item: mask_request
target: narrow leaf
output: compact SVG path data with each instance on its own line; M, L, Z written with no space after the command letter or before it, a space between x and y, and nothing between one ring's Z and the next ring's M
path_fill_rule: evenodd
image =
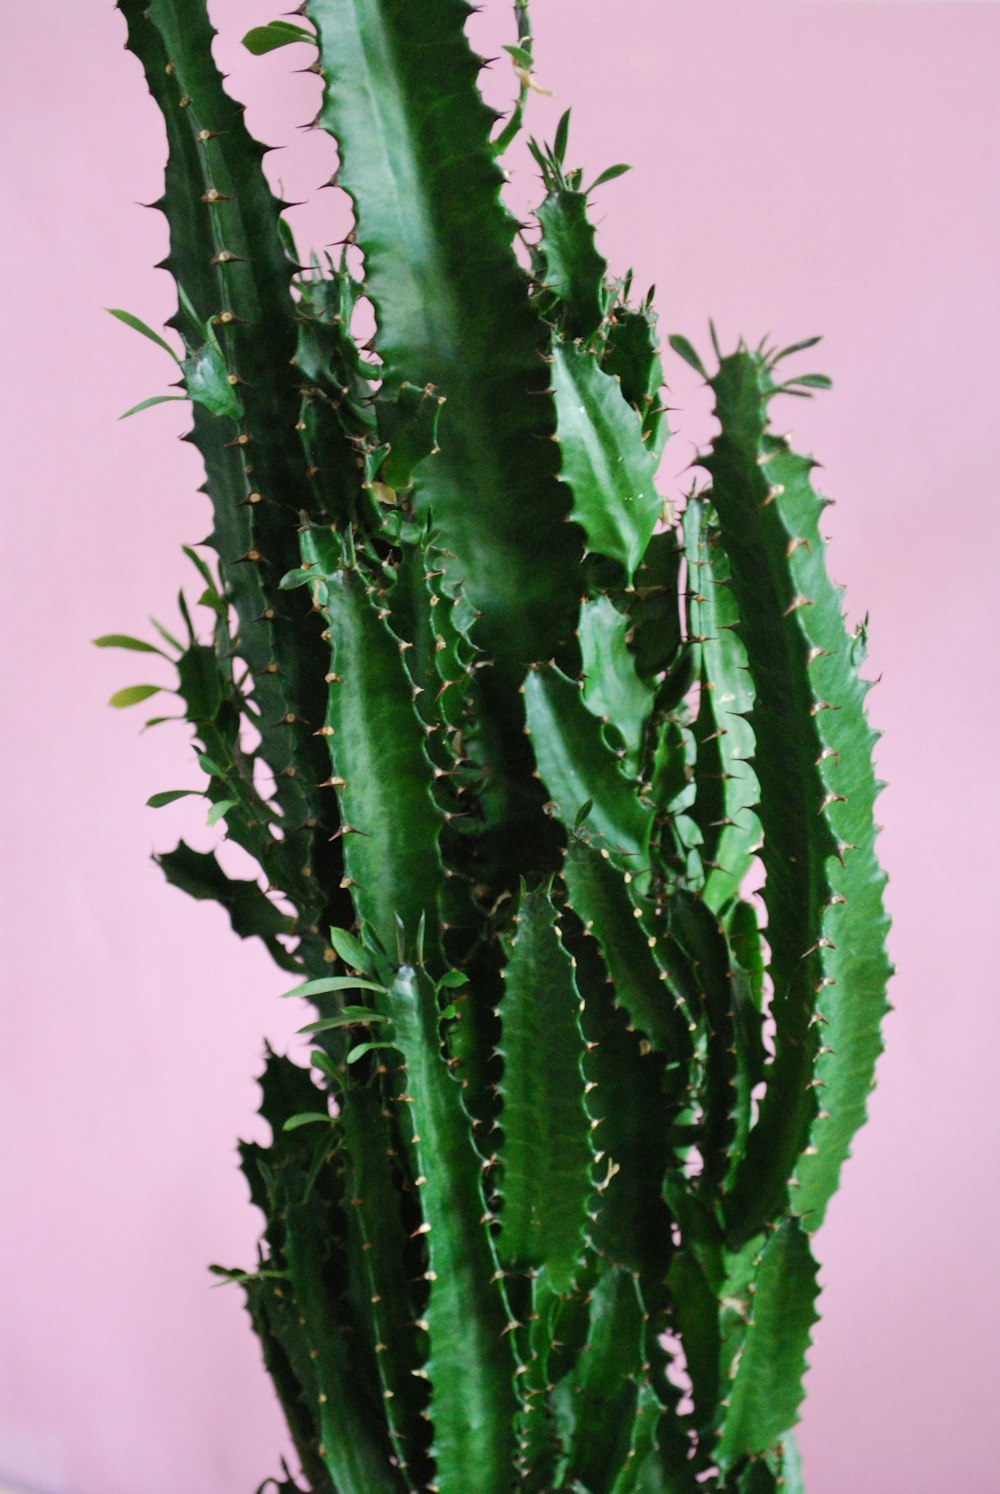
M331 945L339 957L350 967L368 975L374 974L374 966L368 952L359 940L346 929L331 926L330 931Z
M150 616L150 621L164 640L179 652L184 652L184 645L172 634L155 618Z
M145 323L132 314L124 310L116 308L104 308L113 316L162 348L175 362L180 363L179 357L164 339Z
M310 1051L310 1062L316 1068L328 1079L338 1084L342 1084L342 1077L335 1063L326 1052L320 1049Z
M237 801L233 799L224 799L213 804L208 813L206 820L206 825L210 827L214 825L222 818L233 808L237 806Z
M620 163L608 168L599 175L583 193L587 196L598 187L624 174L632 169L631 165Z
M370 1008L356 1007L348 1007L334 1017L320 1019L297 1030L300 1035L310 1035L322 1032L331 1031L351 1026L377 1024L387 1020L386 1016L373 1012Z
M182 549L184 554L191 560L212 592L217 593L218 588L209 568L201 556L190 546L184 545Z
M358 1044L351 1048L347 1055L346 1062L351 1065L368 1053L375 1050L395 1046L391 1043L371 1041Z
M198 605L208 606L220 616L224 614L226 606L224 599L220 596L218 592L211 588L206 588L202 593L198 599Z
M176 790L159 792L153 795L146 801L147 807L158 808L163 807L183 797L190 796L202 796L202 790Z
M796 385L811 388L830 390L833 386L832 380L828 375L818 374L806 374L789 379L786 384L780 387L786 389Z
M531 52L528 48L515 45L505 45L504 48L511 56L517 66L525 70L530 71L533 65L533 60Z
M303 586L317 579L310 569L302 567L297 567L283 574L278 583L281 590L293 590Z
M698 354L690 342L680 334L671 334L668 340L671 348L707 381L708 374Z
M255 27L246 33L242 39L243 46L256 57L288 45L301 42L316 45L316 38L314 34L289 22L278 20L266 25Z
M303 1112L287 1118L282 1127L283 1131L293 1131L307 1125L319 1123L332 1124L332 1119L329 1113L311 1112Z
M110 697L109 704L116 708L124 708L141 702L160 692L162 687L144 684L125 688L117 692Z
M351 989L364 989L382 992L384 987L366 980L351 976L345 977L338 976L317 978L306 982L290 991L283 993L283 997L306 997Z
M571 115L571 109L567 109L563 114L558 122L553 147L553 156L561 165L564 161Z
M186 397L181 395L173 396L160 395L147 398L129 409L119 416L117 420L122 420L153 406L167 402L186 402Z
M154 653L158 654L162 657L169 657L161 650L148 642L126 635L116 634L102 636L91 641L94 645L102 648L109 647L119 648L141 652Z
M816 345L822 340L821 336L813 336L787 346L773 356L770 361L772 367L785 358L797 352L806 350Z

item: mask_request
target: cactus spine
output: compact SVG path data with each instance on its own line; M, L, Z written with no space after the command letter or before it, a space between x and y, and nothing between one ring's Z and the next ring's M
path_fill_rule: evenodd
M792 1436L818 1286L811 1246L872 1084L889 968L872 811L876 790L860 668L864 631L848 637L826 570L810 463L770 428L771 399L825 381L779 375L788 355L740 346L708 376L721 430L701 463L707 478L676 525L654 487L666 429L655 313L600 258L579 171L565 168L568 114L550 148L530 142L545 185L527 271L518 263L498 158L519 128L532 60L526 4L515 4L521 97L505 129L480 97L463 0L305 0L300 17L251 34L257 49L307 37L326 81L319 126L334 135L366 270L298 265L254 142L214 67L205 0L121 0L129 39L167 124L170 151L165 196L184 378L214 517L215 570L196 554L211 637L167 641L215 819L260 866L261 881L229 879L214 856L184 845L158 859L170 882L224 906L238 935L260 937L312 1006L310 1066L268 1053L261 1089L272 1143L241 1147L243 1169L266 1224L256 1269L237 1273L302 1469L260 1486L325 1494L544 1494L764 1494L803 1488ZM363 295L375 309L377 367L351 339L352 312ZM756 857L765 870L766 931L740 888ZM151 648L115 634L100 643Z

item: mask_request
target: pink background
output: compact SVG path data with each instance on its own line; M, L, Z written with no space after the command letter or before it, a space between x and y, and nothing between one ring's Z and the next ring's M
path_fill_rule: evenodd
M1000 157L1000 10L984 5L535 0L539 82L555 94L532 104L531 130L550 137L561 108L574 104L570 157L592 174L621 159L636 169L600 192L603 246L614 268L657 283L662 327L706 345L709 314L724 339L827 335L806 361L835 377L835 393L780 413L824 463L834 576L847 583L850 613L872 612L873 719L886 733L879 754L898 981L872 1117L818 1246L826 1283L801 1436L810 1494L996 1494L995 1425L998 1011L991 917L996 924L996 462ZM244 1494L276 1466L283 1430L235 1289L211 1290L206 1262L248 1263L259 1224L235 1166L235 1138L257 1133L255 1080L264 1034L284 1045L302 1017L274 999L287 983L260 949L236 941L222 912L170 890L148 857L183 834L210 846L201 808L145 809L150 792L198 783L183 727L137 734L144 708L118 715L103 704L114 688L159 675L140 656L97 652L87 640L104 631L148 632L148 611L175 625L174 593L194 575L178 550L210 527L195 452L175 439L187 422L181 405L115 424L119 412L167 384L167 358L100 310L118 304L159 325L173 306L168 278L150 268L166 251L163 219L134 205L160 195L162 128L111 5L49 0L4 8L4 477L5 868L1 904L7 950L0 1088L4 1227L0 1255L0 1476L44 1494ZM315 79L285 77L305 53L250 60L232 39L282 8L267 0L215 3L235 93L269 100L250 109L251 128L293 148L270 158L290 197L306 195L331 169L325 142L295 129L315 112ZM665 491L679 492L705 404L683 364L670 360L676 424L685 427L664 458ZM488 0L475 32L483 49L511 39L503 0ZM306 242L339 237L334 193L299 230ZM511 186L516 204L535 194L532 173L520 168ZM511 82L504 60L489 85L501 102Z

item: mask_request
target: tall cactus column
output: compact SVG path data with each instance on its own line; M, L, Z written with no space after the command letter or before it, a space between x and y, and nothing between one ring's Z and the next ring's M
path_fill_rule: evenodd
M550 145L529 141L545 191L530 233L516 224L501 199L503 152L521 128L535 62L526 3L515 3L517 104L504 123L481 99L462 0L307 0L295 17L249 33L252 51L308 41L325 84L317 126L335 138L365 271L357 280L346 255L301 268L252 139L214 66L205 0L121 0L129 39L166 121L170 153L163 201L180 309L170 323L213 513L213 565L192 549L210 636L203 641L182 595L183 640L98 639L172 661L205 786L153 796L158 808L191 791L259 867L259 878L229 878L214 855L182 844L158 859L171 882L224 907L237 934L260 938L311 1008L294 1058L267 1052L261 1107L272 1141L241 1146L242 1168L266 1224L253 1269L212 1268L241 1287L301 1465L260 1487L326 1494L802 1494L793 1434L818 1288L812 1245L872 1085L888 973L864 682L864 630L849 636L826 571L810 462L770 429L771 401L828 381L777 372L809 343L772 353L740 347L710 376L685 338L670 341L710 384L720 428L679 523L655 486L666 430L657 316L601 258L590 216L592 187L568 164L569 113ZM359 349L350 326L364 296L376 315L373 345ZM766 928L743 887L760 859ZM161 686L121 690L115 703L138 703Z

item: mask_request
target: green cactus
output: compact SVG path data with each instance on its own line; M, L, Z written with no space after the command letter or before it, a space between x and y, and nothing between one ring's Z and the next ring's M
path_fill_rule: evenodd
M654 485L666 429L655 314L599 255L581 171L567 169L568 112L551 148L530 142L546 191L522 268L497 160L521 128L533 60L527 5L516 1L518 99L505 127L481 99L463 0L304 0L297 17L249 33L252 52L308 40L326 83L318 126L335 137L365 270L358 282L345 258L300 267L252 140L213 63L206 0L120 0L133 50L166 121L170 149L165 196L185 390L212 508L215 570L192 550L212 628L202 641L181 595L186 638L97 640L171 659L204 776L195 791L261 871L242 881L184 842L158 860L175 885L221 904L241 937L259 937L314 1010L299 1063L269 1052L261 1088L272 1143L241 1147L242 1166L266 1225L255 1270L218 1272L240 1284L302 1466L260 1486L325 1494L570 1494L793 1494L803 1488L792 1436L818 1287L811 1246L872 1085L889 969L863 681L864 628L849 637L826 571L810 462L769 427L771 399L826 383L818 375L779 380L786 355L741 346L710 377L685 339L670 340L710 384L720 428L679 523ZM375 309L377 365L352 341L351 314L362 297ZM756 857L763 861L766 930L742 888ZM114 704L139 703L160 686L120 690Z

